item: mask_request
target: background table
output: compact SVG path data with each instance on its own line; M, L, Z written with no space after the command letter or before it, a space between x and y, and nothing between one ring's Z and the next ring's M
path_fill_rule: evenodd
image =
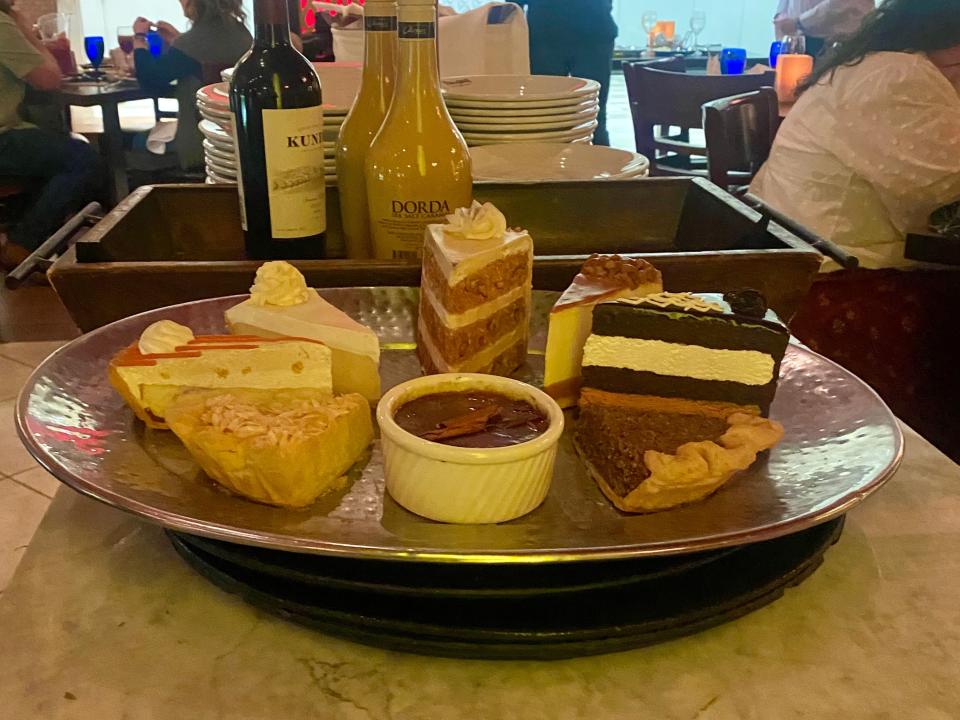
M172 97L173 88L159 92L142 88L134 81L126 81L106 82L100 85L92 83L64 83L59 90L52 93L53 99L64 107L74 106L89 107L99 106L102 110L104 131L102 141L102 150L105 160L109 177L109 201L114 205L129 194L129 188L122 132L118 108L119 104L126 102L163 97Z
M62 720L98 718L231 718L236 720L473 718L567 720L576 718L686 720L722 720L907 718L936 720L956 717L960 699L960 615L960 469L909 430L905 463L888 485L849 516L845 533L816 574L776 603L731 624L659 646L613 655L548 663L464 661L404 655L332 639L260 613L197 576L176 555L160 530L61 488L0 603L0 655L4 660L0 699L5 717Z

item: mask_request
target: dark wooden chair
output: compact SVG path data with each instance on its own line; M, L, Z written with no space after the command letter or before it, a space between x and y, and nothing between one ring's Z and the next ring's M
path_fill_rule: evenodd
M748 185L768 157L780 123L778 98L774 88L764 87L756 91L709 102L703 105L703 126L706 142L709 177L716 184L725 189Z
M640 99L635 93L639 82L637 78L641 67L653 68L680 73L686 73L686 64L684 58L680 56L623 62L621 66L624 75L634 127L637 127L638 117L638 110Z
M730 76L716 76L675 72L642 65L632 71L628 79L628 91L635 106L634 125L637 151L651 160L651 174L657 176L708 176L706 161L706 145L691 142L690 130L702 129L703 105L710 101L754 91L774 84L774 73Z

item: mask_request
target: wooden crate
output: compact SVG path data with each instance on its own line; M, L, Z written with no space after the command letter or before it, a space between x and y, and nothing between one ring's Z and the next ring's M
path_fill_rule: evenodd
M722 291L748 287L764 291L774 309L788 320L802 301L819 266L821 255L799 238L776 224L763 222L760 215L715 186L701 179L660 178L641 181L565 183L527 185L477 184L476 199L496 203L511 224L527 228L534 239L536 256L534 283L539 290L562 290L569 284L587 255L594 252L630 254L647 258L662 271L667 290ZM236 189L232 186L168 185L139 188L85 236L51 268L51 281L77 325L85 332L131 314L180 302L247 292L259 263L244 259ZM328 189L328 260L296 262L312 287L419 285L420 266L390 261L342 259L343 241L336 188Z

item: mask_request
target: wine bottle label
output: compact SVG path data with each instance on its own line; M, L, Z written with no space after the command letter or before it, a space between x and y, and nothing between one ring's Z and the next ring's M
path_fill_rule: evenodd
M400 39L414 40L425 39L431 39L436 37L436 24L433 22L398 22L398 35Z
M392 32L397 31L397 20L396 16L365 16L364 21L364 29L368 32Z
M241 224L242 229L245 233L249 230L248 224L244 186L241 163L236 156L236 176L238 188ZM235 149L240 147L238 140L238 123L232 122L232 135Z
M326 232L325 175L323 136L323 114L320 106L298 109L262 110L268 191L272 237L278 239L297 239Z

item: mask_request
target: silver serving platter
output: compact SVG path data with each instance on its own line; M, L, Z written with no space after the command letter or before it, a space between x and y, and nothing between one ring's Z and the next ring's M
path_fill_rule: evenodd
M198 333L224 332L223 311L244 298L239 296L188 303L132 316L85 335L56 352L37 369L22 391L17 408L17 428L28 450L54 476L81 493L174 530L240 543L293 551L368 558L476 563L576 561L676 554L754 542L793 533L844 513L878 489L896 471L902 456L903 439L895 417L872 390L841 367L806 349L791 344L783 363L779 389L771 414L786 426L786 439L776 448L704 502L652 515L626 515L613 508L587 476L566 435L561 441L553 484L545 504L526 517L501 525L461 526L435 523L407 512L386 496L378 443L354 470L346 490L320 499L312 508L296 511L268 507L228 494L205 477L172 433L147 430L125 405L107 381L108 360L152 322L166 318L185 324ZM418 291L411 288L321 289L328 300L379 333L383 349L381 368L384 390L421 373L413 345ZM536 291L528 367L517 377L537 384L542 372L547 316L557 294Z

